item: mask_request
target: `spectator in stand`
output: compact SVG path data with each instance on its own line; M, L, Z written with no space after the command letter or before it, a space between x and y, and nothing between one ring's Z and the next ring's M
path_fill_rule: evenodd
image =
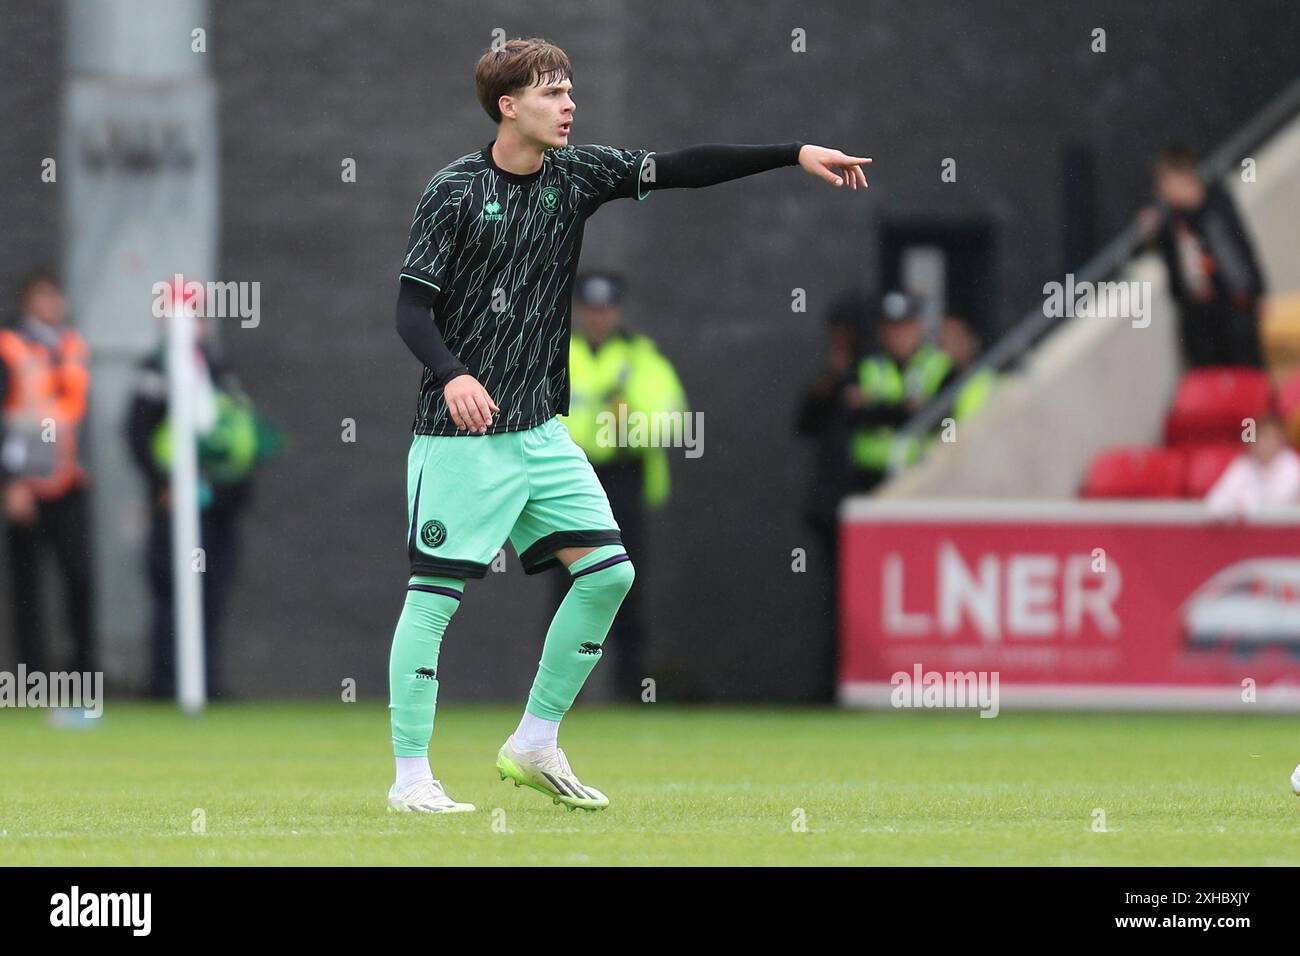
M1257 424L1256 439L1251 448L1237 457L1215 484L1205 499L1211 512L1218 517L1229 518L1243 517L1267 506L1300 504L1300 456L1288 446L1282 424L1276 416L1270 414L1261 418Z
M1263 367L1259 338L1259 301L1266 288L1246 226L1227 191L1217 183L1206 183L1197 175L1195 155L1184 146L1171 146L1161 153L1154 166L1156 192L1165 209L1146 208L1139 214L1139 227L1145 241L1158 245L1168 272L1170 290L1180 310L1181 336L1185 359L1190 367L1225 365Z

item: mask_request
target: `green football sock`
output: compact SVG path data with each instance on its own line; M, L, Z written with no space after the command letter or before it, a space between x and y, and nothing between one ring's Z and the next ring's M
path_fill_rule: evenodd
M432 733L438 692L437 667L441 641L449 622L459 605L465 582L454 578L418 575L410 578L404 606L395 630L390 656L390 716L394 754L398 757L421 757L426 755Z
M539 666L528 700L527 712L548 720L560 721L571 706L600 656L603 643L617 612L635 577L632 563L621 545L607 545L598 548L576 561L567 569L572 579L571 587L556 612L547 633Z

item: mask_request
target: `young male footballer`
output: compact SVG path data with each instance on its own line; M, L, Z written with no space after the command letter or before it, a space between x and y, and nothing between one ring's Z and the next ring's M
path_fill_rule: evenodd
M609 806L607 795L580 780L557 743L558 728L601 654L603 641L635 575L606 496L585 455L556 416L567 414L571 297L586 220L609 200L646 197L654 190L711 185L793 164L837 186L866 187L865 159L815 145L701 145L673 152L569 145L575 109L570 61L565 52L541 39L515 39L481 57L476 68L477 97L498 128L495 140L436 172L416 208L399 280L397 331L424 367L408 462L410 579L390 655L390 715L397 774L387 804L400 811L451 812L475 809L448 796L427 762L438 691L437 667L441 642L470 578L482 578L506 537L512 542L527 574L562 567L572 582L550 625L522 720L498 751L497 772L572 808L595 810Z

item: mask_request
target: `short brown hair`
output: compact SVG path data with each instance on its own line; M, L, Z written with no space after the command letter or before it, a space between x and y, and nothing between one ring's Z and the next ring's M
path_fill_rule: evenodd
M501 95L510 95L519 89L550 80L557 82L564 79L572 79L572 70L569 58L563 50L541 38L516 39L508 40L500 49L490 49L479 59L475 72L476 88L479 101L495 123L500 123L502 118L498 105Z
M1184 144L1179 143L1167 146L1158 155L1154 165L1157 173L1166 172L1196 172L1197 158L1194 152Z
M51 267L41 266L31 270L22 277L19 284L18 300L20 307L25 305L31 293L35 291L39 286L50 285L57 289L60 287L58 277Z

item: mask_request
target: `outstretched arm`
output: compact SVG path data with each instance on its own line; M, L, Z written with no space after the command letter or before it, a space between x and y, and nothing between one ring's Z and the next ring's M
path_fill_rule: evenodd
M645 184L651 190L675 188L696 188L713 185L780 167L798 165L808 172L839 187L847 180L853 189L868 186L862 166L871 163L871 159L846 155L838 150L797 142L777 145L740 145L706 144L654 155L654 176Z

